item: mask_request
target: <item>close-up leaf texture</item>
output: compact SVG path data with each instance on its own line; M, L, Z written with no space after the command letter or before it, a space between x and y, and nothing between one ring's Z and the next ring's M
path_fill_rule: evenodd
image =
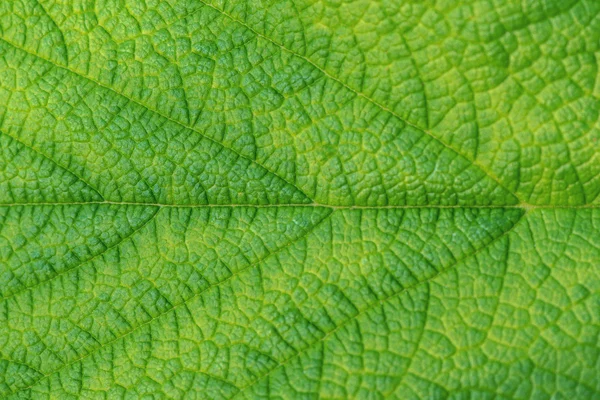
M600 399L600 0L0 0L0 399Z

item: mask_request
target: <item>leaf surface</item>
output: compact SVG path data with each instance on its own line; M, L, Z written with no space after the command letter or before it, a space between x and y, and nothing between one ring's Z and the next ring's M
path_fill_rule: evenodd
M600 42L600 10L595 2L384 1L244 0L25 0L0 2L0 395L4 398L307 398L580 398L600 397L600 241L597 70L595 54Z

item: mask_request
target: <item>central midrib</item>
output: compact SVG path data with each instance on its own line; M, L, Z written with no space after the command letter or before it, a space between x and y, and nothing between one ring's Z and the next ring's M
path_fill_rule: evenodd
M32 207L55 206L109 205L126 206L139 206L165 208L325 208L335 210L375 210L398 209L521 209L525 210L544 209L600 209L600 204L566 205L535 205L523 203L518 204L496 205L471 205L467 204L463 205L384 205L373 206L365 205L333 205L316 203L266 204L178 204L135 202L99 201L92 201L88 202L52 202L10 203L0 204L0 208L5 207Z

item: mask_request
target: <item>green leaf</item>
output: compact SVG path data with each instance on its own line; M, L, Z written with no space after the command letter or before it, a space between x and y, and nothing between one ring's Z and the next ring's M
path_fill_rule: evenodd
M468 399L592 399L600 396L600 165L596 53L600 50L600 3L592 0L573 1L245 0L13 0L0 2L0 398L331 399L335 398Z

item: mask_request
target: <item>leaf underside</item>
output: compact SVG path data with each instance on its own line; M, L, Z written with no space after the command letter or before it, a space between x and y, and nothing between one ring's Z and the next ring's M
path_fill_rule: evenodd
M600 136L597 57L600 45L600 3L593 0L466 1L352 0L12 0L0 2L0 394L1 398L342 399L497 399L600 399Z

